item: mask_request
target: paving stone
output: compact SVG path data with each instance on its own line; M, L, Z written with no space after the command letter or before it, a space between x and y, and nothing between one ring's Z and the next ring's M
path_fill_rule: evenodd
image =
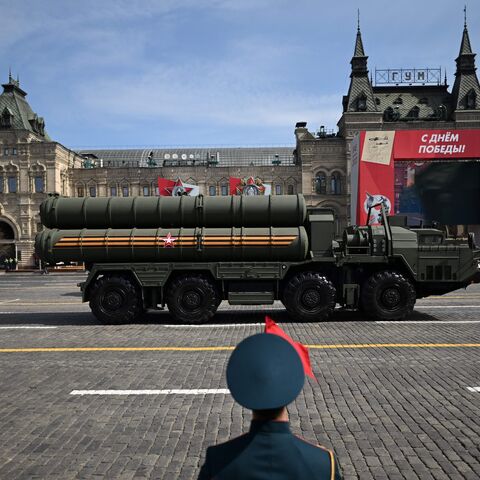
M51 479L100 478L195 479L204 458L206 447L237 435L248 429L250 414L238 406L229 395L116 397L70 396L71 389L226 388L224 375L229 352L93 352L0 354L1 389L0 394L0 478L47 478ZM480 386L480 348L374 348L362 349L310 349L310 358L319 383L307 380L303 392L289 408L292 430L306 439L334 449L346 480L361 479L415 480L420 479L477 479L480 468L480 395L467 391L466 386ZM52 287L40 290L16 288L10 293L20 300L8 316L0 315L0 324L57 326L47 330L2 330L0 348L83 346L232 346L247 336L261 331L265 312L278 321L289 335L305 344L400 343L480 343L479 324L457 323L378 324L362 320L358 313L339 312L326 324L293 323L277 304L267 310L223 305L210 328L171 328L168 312L148 314L138 325L100 326L81 303L65 308L25 307L21 303L56 302L60 298L75 298L77 277L72 277L72 286L65 286L65 277L52 275L41 279ZM478 320L478 309L423 309L413 314L413 319L447 321ZM442 298L419 301L422 305L467 304L480 306L480 286L468 287L466 300ZM0 284L6 301L9 291L3 275ZM19 283L37 281L27 275ZM217 328L221 322L237 326Z

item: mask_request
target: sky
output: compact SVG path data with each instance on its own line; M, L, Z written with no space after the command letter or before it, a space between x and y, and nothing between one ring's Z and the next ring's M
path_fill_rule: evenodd
M34 111L45 118L47 131L53 139L71 148L111 148L151 146L285 146L294 144L294 126L297 121L307 121L309 130L316 131L321 125L334 130L341 113L342 96L347 93L359 8L362 36L370 70L386 68L446 68L448 83L452 86L463 27L463 2L451 0L354 1L292 0L81 0L0 0L0 81L6 82L9 68L21 84ZM470 0L466 2L470 37L474 51L480 52L480 1Z

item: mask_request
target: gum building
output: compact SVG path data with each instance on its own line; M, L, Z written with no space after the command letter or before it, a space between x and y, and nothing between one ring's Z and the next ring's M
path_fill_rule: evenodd
M278 148L195 148L88 150L75 152L50 139L45 129L45 120L33 112L18 81L10 77L0 97L0 256L16 255L20 266L26 267L34 264L33 249L34 237L39 228L38 206L49 191L69 196L149 196L158 194L157 178L161 177L197 185L203 195L229 195L229 177L255 177L272 186L272 195L303 193L309 205L334 209L338 233L348 223L350 207L350 149L353 136L360 130L444 129L480 129L480 88L476 71L475 59L465 22L456 63L455 79L451 90L444 78L434 82L425 81L374 83L368 69L367 57L359 27L355 39L348 90L341 102L343 111L334 133L320 126L320 131L311 131L305 122L297 122L294 132L295 146Z

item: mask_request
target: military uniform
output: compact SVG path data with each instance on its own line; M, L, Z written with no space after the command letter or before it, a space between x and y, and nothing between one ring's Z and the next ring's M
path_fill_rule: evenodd
M249 432L225 443L207 448L206 458L199 475L199 480L313 480L341 480L341 474L332 451L305 441L291 433L288 421L262 420L253 420ZM305 376L303 365L294 347L284 339L276 335L263 333L251 336L242 341L233 352L227 366L227 384L234 399L243 407L256 411L260 411L281 409L293 401L298 395L303 387Z
M342 478L332 451L320 446L313 445L292 434L288 422L266 421L252 421L250 431L246 434L219 445L207 448L206 459L199 476L199 480L247 480L251 479L260 480L338 480Z

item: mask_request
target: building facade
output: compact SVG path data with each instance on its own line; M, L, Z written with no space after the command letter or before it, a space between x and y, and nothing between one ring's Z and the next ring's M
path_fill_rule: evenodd
M33 246L35 234L41 226L38 214L38 206L50 191L69 196L149 196L158 194L157 178L162 177L197 185L203 195L230 195L229 179L255 177L272 186L272 195L303 193L309 206L332 208L335 213L338 233L349 222L350 196L350 155L352 139L356 132L363 130L440 129L480 129L480 89L468 29L465 23L456 64L455 82L450 92L446 81L434 83L373 85L359 27L356 36L348 92L342 99L343 110L336 132L327 132L322 126L318 132L309 131L305 122L297 122L295 129L295 146L290 148L196 148L105 150L73 151L50 139L45 129L45 121L33 112L19 83L10 76L0 97L0 257L15 256L22 267L34 265Z

